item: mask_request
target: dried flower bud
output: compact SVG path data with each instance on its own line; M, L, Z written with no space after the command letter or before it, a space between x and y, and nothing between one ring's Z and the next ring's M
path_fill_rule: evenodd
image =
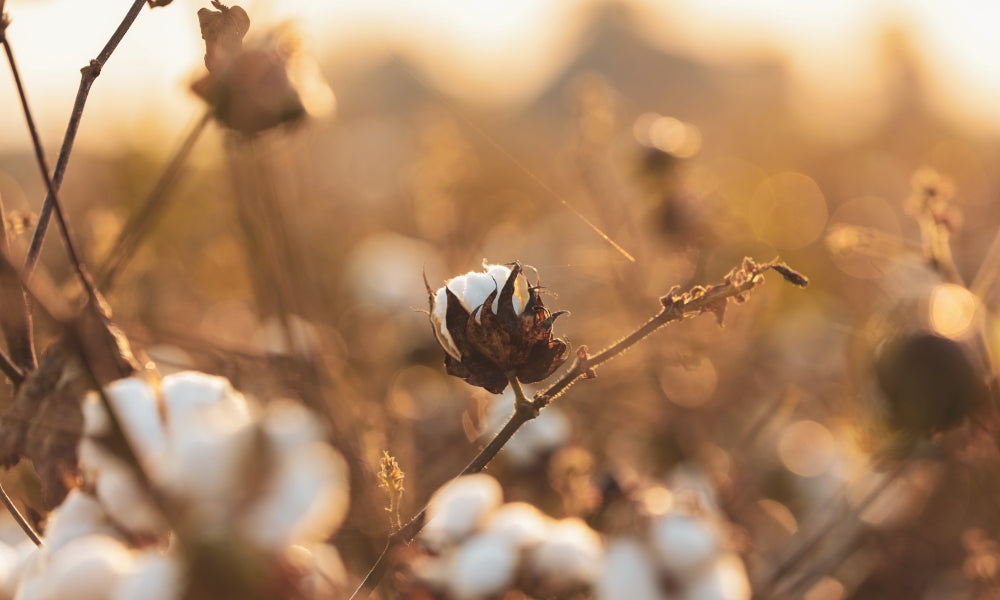
M235 6L220 14L203 8L199 15L206 44L205 63L209 73L192 83L191 89L211 106L218 121L230 129L249 134L257 133L285 123L297 122L307 115L320 115L332 112L335 102L333 94L321 76L318 65L304 50L297 34L289 27L279 28L254 42L243 45L242 38L250 24L245 12Z
M923 332L898 337L885 343L876 354L874 367L877 382L886 402L887 424L891 429L910 436L920 437L950 429L958 424L986 399L987 393L986 386L963 345L950 339L929 333Z
M546 379L564 360L568 344L552 336L553 321L565 311L550 314L539 297L539 286L529 287L521 276L521 267L515 262L510 268L502 265L484 265L485 273L472 272L451 279L435 292L428 286L431 323L438 341L446 352L445 361L447 372L494 393L501 393L508 384L508 373L514 373L520 382L531 383Z

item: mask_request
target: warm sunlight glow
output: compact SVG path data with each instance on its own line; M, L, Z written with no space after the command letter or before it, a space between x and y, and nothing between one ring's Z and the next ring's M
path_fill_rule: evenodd
M930 322L934 331L940 335L954 339L964 337L972 327L978 303L974 295L964 287L954 284L941 284L933 289L930 299Z
M778 444L778 453L783 464L792 472L803 477L813 477L823 474L829 467L833 461L835 450L835 442L832 434L829 429L817 422L809 420L803 420L792 424L781 433Z

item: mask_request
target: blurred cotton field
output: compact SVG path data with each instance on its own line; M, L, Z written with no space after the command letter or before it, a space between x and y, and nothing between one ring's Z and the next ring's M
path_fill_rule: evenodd
M0 211L4 220L0 274L0 483L12 503L0 522L0 598L319 598L668 600L994 598L1000 596L1000 405L997 276L1000 271L998 149L996 8L989 3L844 2L822 7L778 0L722 1L270 2L6 0L4 38L32 112L30 128L13 76L0 79Z

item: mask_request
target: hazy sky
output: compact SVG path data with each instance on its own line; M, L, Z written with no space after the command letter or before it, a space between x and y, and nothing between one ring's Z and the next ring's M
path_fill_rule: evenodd
M810 110L850 111L854 107L869 107L860 118L878 118L884 82L876 59L880 35L890 25L913 35L932 91L931 103L958 125L1000 134L1000 36L994 34L1000 19L1000 3L984 0L944 3L932 0L839 0L832 2L789 0L623 0L639 10L638 29L653 44L709 62L772 58L784 62L799 83L795 91ZM407 54L429 80L472 101L517 102L531 98L570 59L593 1L569 0L253 0L245 3L257 31L287 19L297 23L311 47L319 54L333 53L357 61L395 51ZM95 85L80 136L84 144L134 132L136 124L153 112L157 126L168 132L184 125L198 108L184 85L200 68L203 50L194 13L208 2L176 0L168 8L145 9ZM127 0L7 0L7 10L14 22L8 31L47 141L60 139L83 65L99 51L131 3ZM9 76L0 76L0 144L7 146L27 143ZM87 128L87 122L101 120L102 128Z

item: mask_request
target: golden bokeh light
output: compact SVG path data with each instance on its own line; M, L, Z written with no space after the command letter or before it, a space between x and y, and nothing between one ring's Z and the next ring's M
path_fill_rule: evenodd
M931 293L929 307L929 316L932 329L938 334L953 339L958 339L966 336L972 328L977 311L978 302L975 296L967 289L961 285L947 283L936 286Z
M815 477L825 473L834 460L836 449L836 444L833 436L829 429L816 421L808 420L802 420L792 424L781 433L778 443L778 454L783 465L795 474L805 477Z
M817 183L810 177L801 173L786 172L769 177L758 186L750 202L749 218L754 230L761 240L783 250L793 250L803 248L816 240L824 230L829 212L824 195Z

